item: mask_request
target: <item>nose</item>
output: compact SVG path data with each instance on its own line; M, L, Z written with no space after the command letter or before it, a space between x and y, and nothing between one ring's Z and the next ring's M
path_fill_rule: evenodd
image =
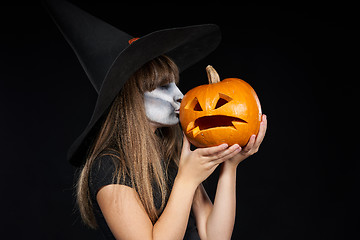
M182 95L181 97L177 97L174 99L176 103L180 105L182 100Z
M176 89L176 94L174 96L174 101L178 107L179 107L182 100L183 96L182 92L177 88Z

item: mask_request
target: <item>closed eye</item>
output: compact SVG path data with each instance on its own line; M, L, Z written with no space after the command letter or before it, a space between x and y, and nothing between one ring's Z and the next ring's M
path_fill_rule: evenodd
M168 89L170 85L168 84L167 85L163 85L159 87L162 89Z

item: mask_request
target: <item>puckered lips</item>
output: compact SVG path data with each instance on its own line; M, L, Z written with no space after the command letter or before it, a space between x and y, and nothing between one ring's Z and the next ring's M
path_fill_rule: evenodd
M227 116L223 115L213 115L211 116L204 116L199 118L194 121L189 123L187 127L187 131L188 133L192 131L194 136L195 136L201 132L199 131L201 131L213 128L224 127L231 127L235 129L236 129L235 125L233 124L243 123L247 123L246 121L240 118Z

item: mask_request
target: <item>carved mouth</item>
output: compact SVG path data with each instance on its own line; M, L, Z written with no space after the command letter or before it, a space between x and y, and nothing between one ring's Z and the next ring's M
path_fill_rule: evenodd
M221 115L214 115L212 116L204 116L197 119L193 122L192 122L188 125L187 130L189 132L195 130L197 130L193 132L196 132L212 128L221 127L231 127L235 128L233 122L236 122L247 123L246 121L240 118Z

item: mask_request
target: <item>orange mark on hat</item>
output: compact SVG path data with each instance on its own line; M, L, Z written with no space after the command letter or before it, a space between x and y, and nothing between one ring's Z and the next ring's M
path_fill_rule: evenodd
M133 38L129 40L128 43L131 44L135 41L139 39L140 38Z

